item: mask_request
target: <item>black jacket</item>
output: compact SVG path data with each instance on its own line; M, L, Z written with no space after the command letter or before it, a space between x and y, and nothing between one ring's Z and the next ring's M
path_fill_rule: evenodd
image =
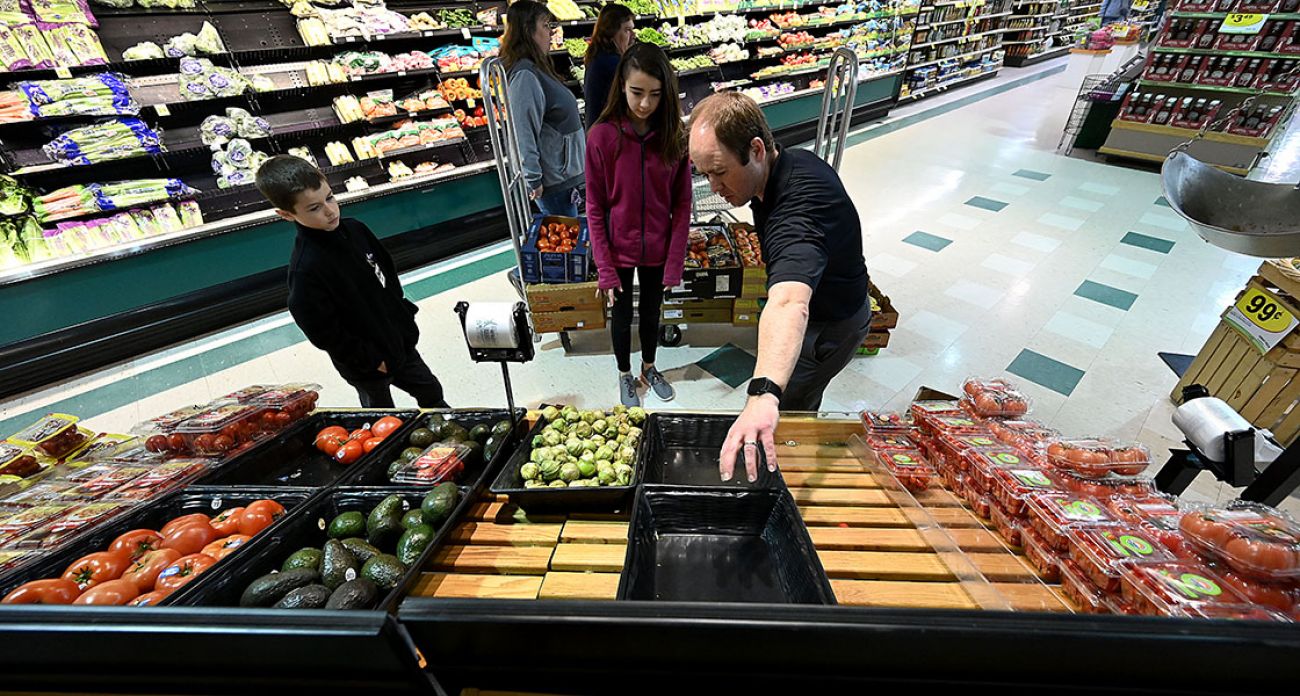
M402 366L416 344L419 334L414 317L417 306L405 298L392 258L364 223L345 217L333 233L299 226L288 274L288 308L295 321L312 344L327 352L342 376L349 381L380 378L378 368L382 361L390 374Z

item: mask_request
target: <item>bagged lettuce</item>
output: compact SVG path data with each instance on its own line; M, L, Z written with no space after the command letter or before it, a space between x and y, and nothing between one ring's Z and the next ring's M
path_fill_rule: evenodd
M133 61L165 58L165 54L162 48L155 43L151 42L143 42L126 49L123 53L123 59L126 61Z
M188 229L200 226L204 224L201 208L197 202L192 200L186 200L178 203L176 207L182 226Z
M0 67L7 71L27 69L32 67L32 63L19 37L6 25L0 23Z
M67 41L67 37L60 29L61 25L38 23L37 26L42 33L53 57L56 66L71 67L80 65L79 58Z
M23 46L33 69L44 69L56 67L55 57L40 30L33 24L23 24L13 27L13 32Z
M195 39L195 48L199 53L211 55L227 53L227 49L217 29L210 23L205 21Z
M0 175L0 215L13 216L27 212L31 204L31 192L10 176Z
M21 0L0 0L0 24L11 26L30 22L31 18L23 11Z

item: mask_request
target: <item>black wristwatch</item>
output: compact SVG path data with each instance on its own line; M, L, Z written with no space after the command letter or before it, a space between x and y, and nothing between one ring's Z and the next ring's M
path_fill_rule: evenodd
M756 378L749 383L747 392L749 396L760 396L766 394L774 395L779 402L782 396L782 389L773 381L767 378Z

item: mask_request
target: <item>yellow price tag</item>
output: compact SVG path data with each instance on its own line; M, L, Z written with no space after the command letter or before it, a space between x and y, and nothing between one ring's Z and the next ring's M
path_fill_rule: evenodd
M68 79L72 77L71 72L68 67L63 66L55 67L55 73L57 78L62 79Z
M1236 307L1252 324L1269 333L1285 332L1290 326L1294 319L1290 312L1279 304L1277 300L1267 293L1257 288L1249 288L1237 302Z
M164 103L155 105L155 111L159 117L165 117L170 116L170 112L169 108L167 104Z
M1240 34L1259 34L1268 18L1268 14L1228 14L1219 29L1219 33Z

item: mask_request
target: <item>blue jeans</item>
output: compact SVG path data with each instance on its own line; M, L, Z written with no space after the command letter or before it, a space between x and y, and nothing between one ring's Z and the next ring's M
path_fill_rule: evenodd
M567 188L563 189L544 190L544 194L535 201L542 215L554 215L572 217L578 217L578 208L575 198L576 188Z

